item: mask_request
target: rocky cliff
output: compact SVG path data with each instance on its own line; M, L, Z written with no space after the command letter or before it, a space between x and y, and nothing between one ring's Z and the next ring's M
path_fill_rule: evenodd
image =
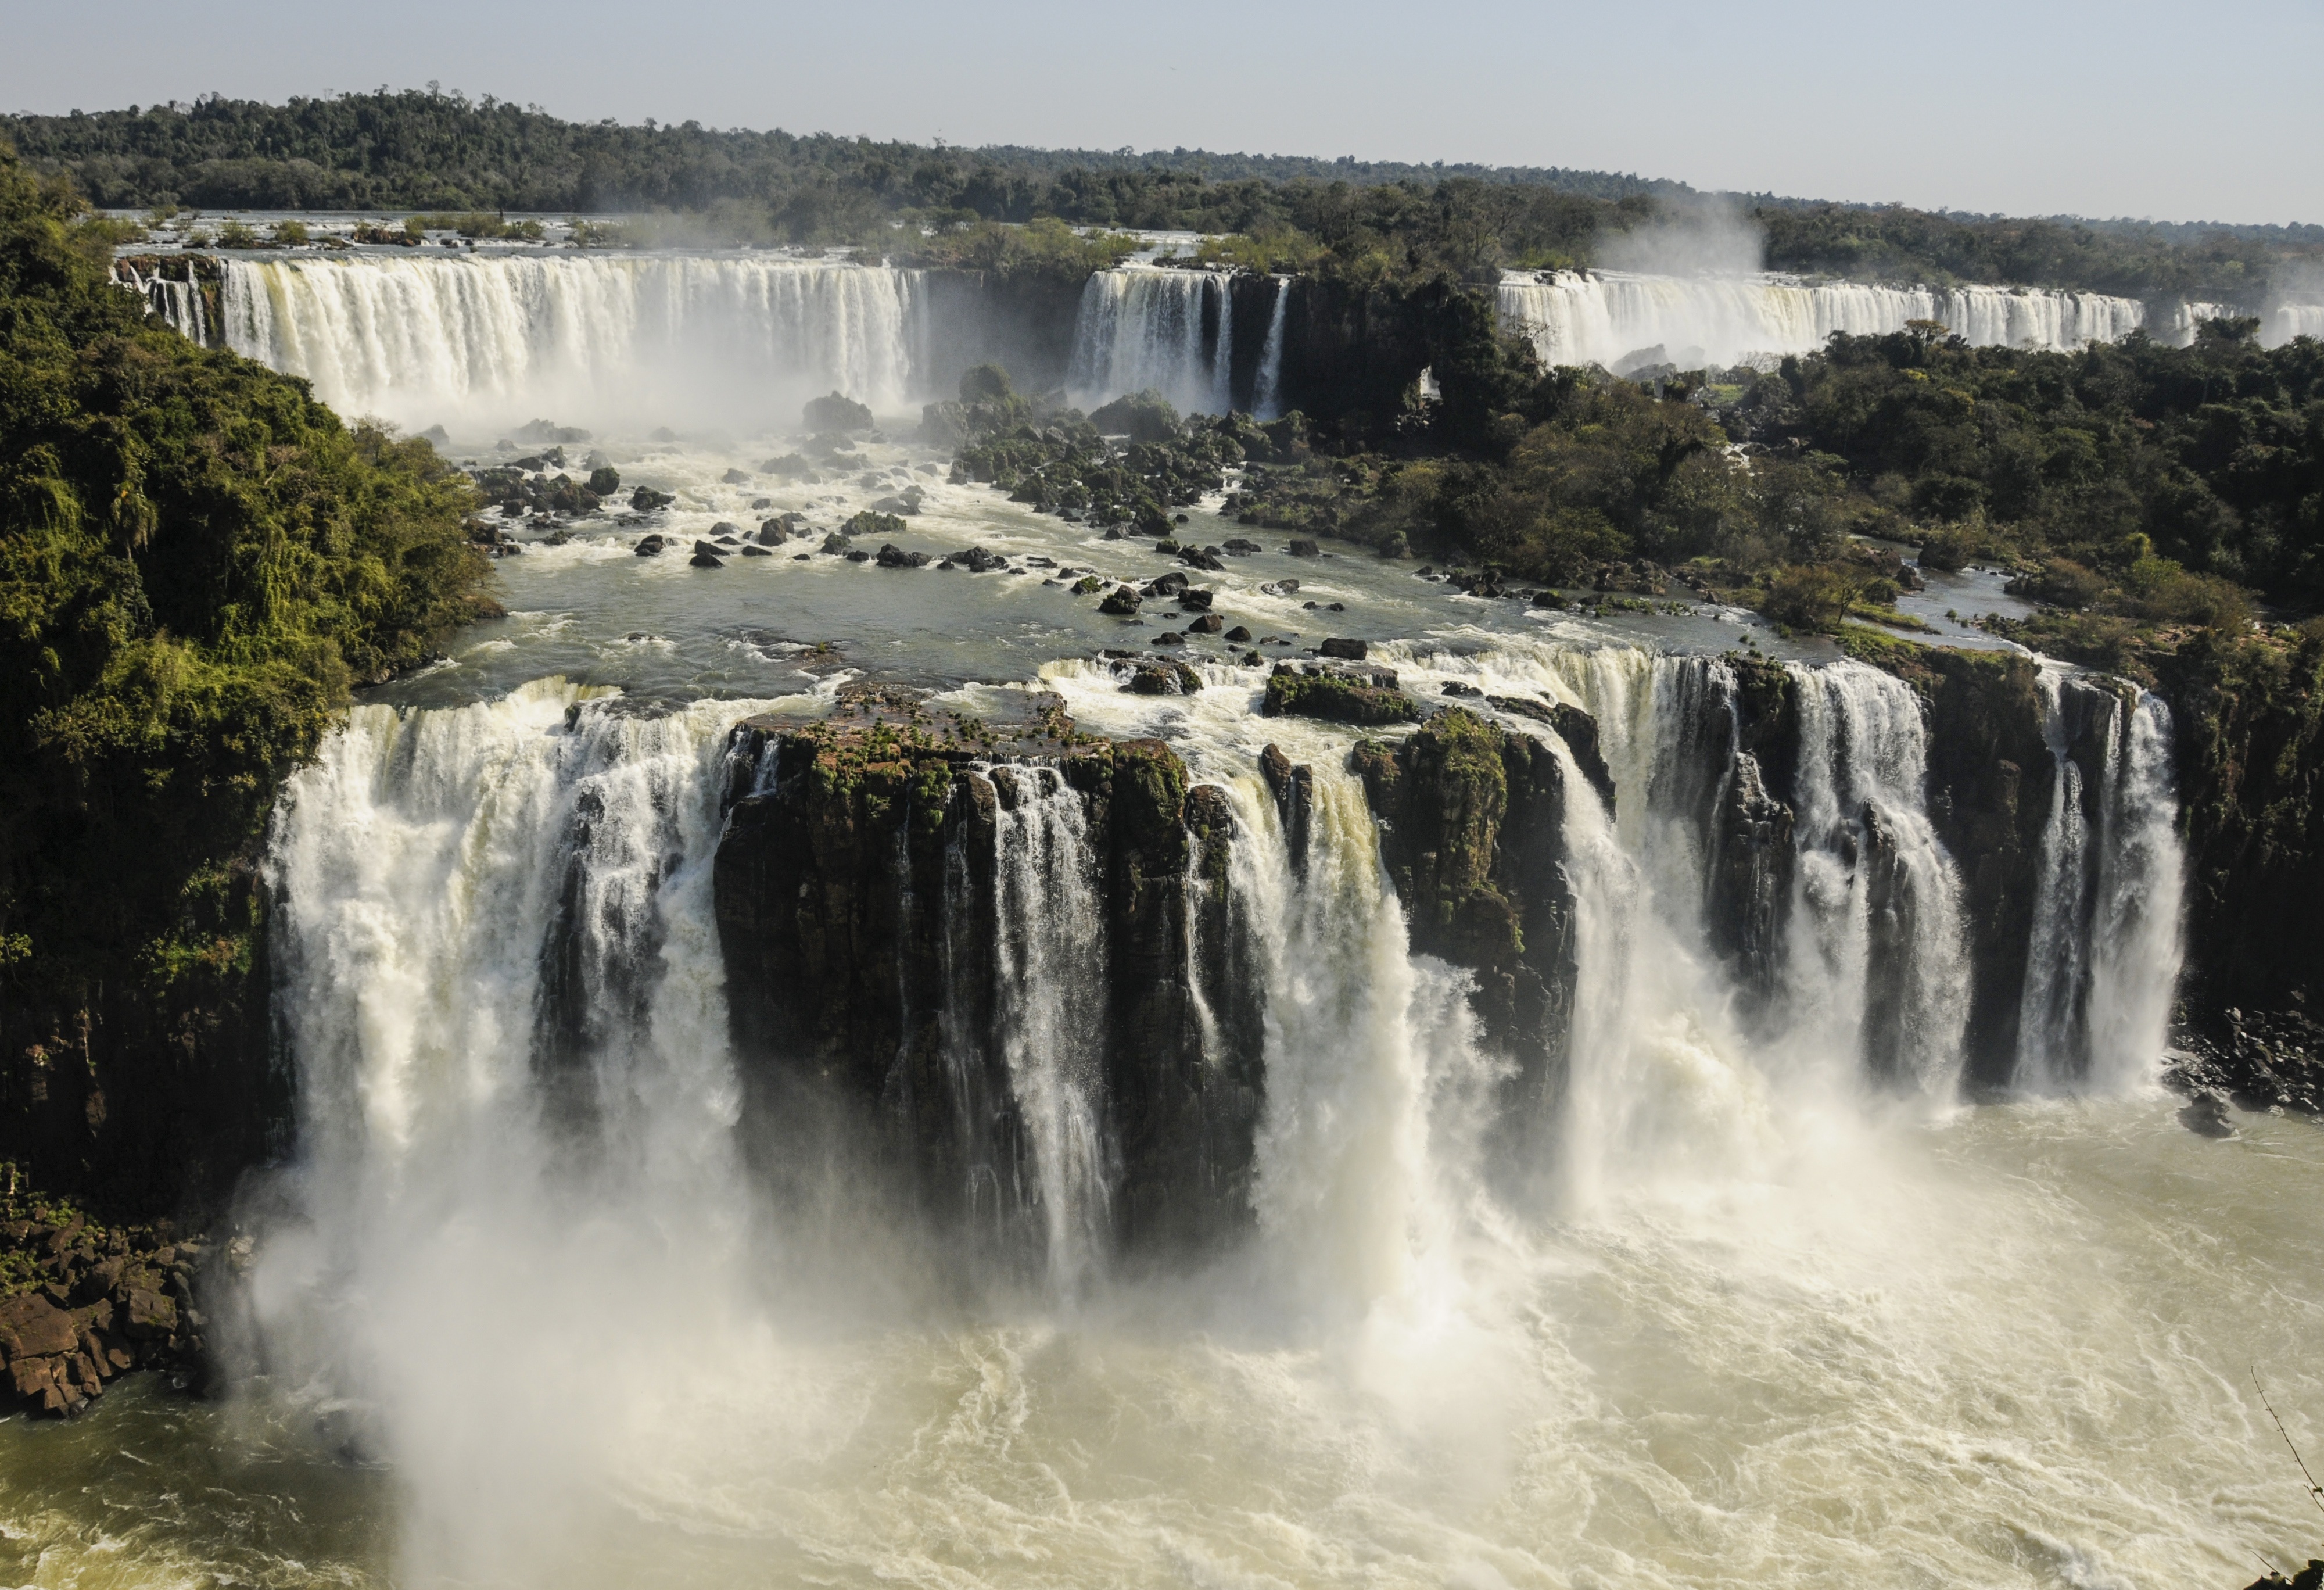
M733 1033L751 1106L770 1143L797 1142L799 1122L833 1123L901 1166L899 1194L942 1228L1002 1233L1041 1198L1028 1158L1023 1079L1010 1074L1011 969L1043 928L1002 885L1036 803L1054 808L1047 832L1065 893L1092 899L1095 986L1047 989L1047 996L1076 1002L1066 1018L1095 1034L1074 1084L1093 1095L1115 1173L1111 1216L1123 1253L1151 1255L1197 1245L1244 1219L1261 1079L1255 972L1225 884L1234 823L1222 791L1190 786L1185 764L1161 743L1079 735L1054 698L1031 697L1025 720L1004 727L933 714L908 691L858 689L823 722L753 718L735 729L728 825L716 857L715 892Z

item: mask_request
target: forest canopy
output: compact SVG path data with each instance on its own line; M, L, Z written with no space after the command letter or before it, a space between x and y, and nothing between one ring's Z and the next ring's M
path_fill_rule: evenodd
M2324 263L2324 226L2221 227L1940 215L1897 207L1829 204L1764 195L1706 196L1676 182L1580 170L1333 161L1197 151L981 149L699 125L569 122L532 107L429 90L382 91L273 104L222 98L57 116L0 116L0 131L41 173L65 172L97 205L115 208L409 209L605 214L663 210L706 217L733 241L872 245L892 253L899 228L944 230L1050 217L1076 226L1232 234L1277 261L1327 248L1337 262L1479 273L1505 267L1591 266L1647 222L1713 211L1763 234L1768 267L1877 279L1999 282L2138 295L2168 294L2258 307L2273 289Z
M226 868L261 827L281 774L313 751L354 685L424 661L443 632L489 609L489 567L462 529L474 489L424 443L342 422L297 382L226 351L202 348L147 319L140 300L109 281L110 236L62 180L42 180L0 144L0 968L17 991L69 1005L76 987L133 981L160 991L177 978L225 971L247 953L247 922L229 920Z

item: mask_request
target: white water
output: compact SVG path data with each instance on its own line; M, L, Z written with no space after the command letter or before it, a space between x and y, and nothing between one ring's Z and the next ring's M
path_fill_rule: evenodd
M2181 957L2178 931L2184 868L2170 756L2170 714L2161 698L2080 679L2052 664L2041 674L2045 741L2053 759L2051 812L2041 842L2037 898L2021 1012L2015 1078L2019 1086L2038 1089L2121 1089L2147 1080L2167 1029ZM2069 753L2090 746L2100 772L2096 790L2089 789L2081 763Z
M198 344L208 344L209 328L205 307L198 285L190 281L178 281L155 273L148 277L125 263L115 266L115 280L140 296L150 312L183 336Z
M1093 273L1084 286L1077 316L1068 390L1084 408L1093 409L1113 398L1153 388L1182 412L1224 413L1231 407L1232 311L1228 273L1133 265Z
M2137 300L2098 294L1977 285L1944 290L1839 282L1808 284L1773 275L1688 278L1606 273L1506 273L1499 288L1498 310L1504 326L1529 337L1545 365L1601 364L1618 371L1630 356L1661 346L1659 363L1729 365L1755 356L1811 352L1835 330L1860 335L1895 332L1915 319L1939 321L1973 344L2071 349L2091 340L2116 341L2144 323L2144 309Z
M2261 342L2265 347L2281 347L2298 337L2324 338L2324 304L2279 303L2269 310L2261 328Z
M989 925L999 973L996 1037L1014 1098L1026 1121L1038 1188L1048 1284L1058 1297L1078 1297L1102 1269L1111 1226L1111 1156L1100 1117L1104 1018L1105 964L1098 857L1088 835L1084 800L1051 770L1002 772L1016 792L997 817L993 919Z
M551 411L560 422L644 429L667 422L793 425L803 400L835 389L888 413L922 396L932 332L922 273L835 262L756 256L586 256L224 260L223 321L227 345L275 368L310 379L321 398L345 415L376 414L408 426L508 427Z
M1281 372L1287 310L1292 290L1292 278L1274 278L1275 288L1270 306L1268 326L1262 346L1251 406L1254 417L1265 421L1279 418L1283 411Z

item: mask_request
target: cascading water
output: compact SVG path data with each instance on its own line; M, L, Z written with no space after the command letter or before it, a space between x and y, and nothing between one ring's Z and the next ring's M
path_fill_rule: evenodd
M1292 290L1291 278L1275 278L1268 328L1261 348L1251 407L1254 417L1265 421L1279 418L1282 412L1281 372L1288 304Z
M269 846L282 1033L298 1067L302 1162L259 1255L252 1286L263 1369L279 1386L324 1385L358 1410L356 1444L395 1459L422 1518L473 1521L492 1511L508 1532L407 1539L414 1575L430 1578L456 1563L519 1576L556 1519L534 1505L572 1466L584 1431L669 1379L647 1355L669 1338L668 1308L715 1333L747 1220L733 1132L738 1097L726 1052L720 958L707 900L729 703L642 716L552 679L487 706L411 714L365 707L286 788ZM507 1353L522 1356L521 1373L493 1367Z
M846 1251L861 1297L791 1262L788 1207L754 1191L709 885L733 702L654 712L549 682L488 705L403 714L366 707L290 784L272 835L284 1031L301 1080L303 1160L261 1243L254 1288L262 1365L393 1466L406 1582L687 1583L758 1576L1044 1582L1059 1563L1118 1582L1526 1582L1653 1572L1674 1583L1844 1584L1893 1561L1947 1582L2165 1581L2234 1533L2192 1497L2240 1438L2219 1379L2142 1311L2162 1288L2211 1320L2215 1266L2181 1280L2166 1256L2122 1275L2084 1253L2126 1251L2145 1170L2093 1201L2057 1167L2125 1151L2067 1139L2028 1154L2014 1113L1894 1108L1898 1092L1950 1104L1964 1003L1960 882L1928 817L1929 731L1913 692L1880 672L1506 640L1482 650L1379 649L1420 694L1459 681L1473 711L1547 748L1565 798L1556 879L1575 917L1570 1079L1530 1139L1489 1129L1507 1097L1462 969L1414 950L1347 730L1256 714L1257 670L1206 666L1199 693L1142 698L1099 662L1045 669L1084 732L1166 735L1222 814L1229 930L1248 946L1266 1073L1246 1237L1146 1283L1111 1262L1127 1158L1110 1139L1108 976L1138 859L1102 862L1086 791L1042 762L962 765L920 888L941 892L927 983L898 982L895 1000L945 1007L943 1067L968 1132L973 1254L1043 1283L988 1314L916 1302L919 1249L866 1236ZM2167 714L2090 686L2114 716L2090 801L2083 944L2094 1110L2142 1082L2175 977L2178 873ZM1589 712L1614 793L1599 792L1550 703ZM1257 772L1267 743L1307 770L1296 826ZM1962 1439L2006 1443L2007 1481L1957 1474ZM2164 1442L2119 1411L2172 1407L2198 1439ZM1752 716L1778 697L1793 705L1792 750ZM1748 955L1719 924L1742 901L1760 927ZM1488 1173L1518 1142L1544 1161L1530 1179Z
M2324 304L2280 303L2272 307L2264 319L2261 330L2261 345L2271 347L2281 347L2299 337L2324 339Z
M2170 716L2161 698L2082 678L2052 664L2040 675L2044 740L2053 760L2050 813L2042 837L2015 1068L2017 1085L2033 1089L2115 1089L2139 1085L2152 1076L2168 1021L2179 960L2178 926L2183 859L2177 834L2169 753Z
M1134 266L1095 272L1084 285L1076 322L1068 388L1085 407L1093 408L1112 398L1153 388L1182 411L1224 413L1232 407L1232 321L1231 275L1212 271Z
M223 336L235 350L314 383L318 394L345 414L379 414L405 424L509 425L547 411L595 423L657 423L667 418L789 422L804 398L835 389L887 411L916 400L927 375L931 332L923 273L832 261L761 257L633 256L224 260Z
M1959 1058L1967 978L1956 866L1939 843L1926 814L1925 729L1919 701L1901 680L1865 665L1843 661L1815 669L1792 668L1800 709L1798 859L1793 922L1814 945L1812 954L1794 953L1786 990L1798 1022L1826 1033L1833 1049L1862 1056L1874 1073L1947 1095Z
M158 270L149 276L124 262L115 265L115 280L144 300L148 311L192 342L206 345L209 340L210 328L199 283L192 279L175 279Z
M1025 1123L1038 1196L1028 1199L1041 1223L1047 1282L1059 1296L1078 1296L1099 1271L1109 1243L1112 1158L1101 1116L1105 956L1097 859L1088 834L1084 800L1052 768L1001 768L978 775L996 786L991 936L997 984L993 1035L1016 1109Z
M1809 352L1835 331L1861 335L1895 332L1914 319L1939 321L1973 344L2072 349L2090 340L2116 341L2144 323L2145 308L2137 300L2098 294L1973 285L1944 290L1838 282L1809 284L1777 276L1684 278L1606 273L1507 273L1499 286L1497 306L1502 323L1530 339L1545 365L1599 363L1617 370L1660 347L1648 363L1729 365L1751 356Z

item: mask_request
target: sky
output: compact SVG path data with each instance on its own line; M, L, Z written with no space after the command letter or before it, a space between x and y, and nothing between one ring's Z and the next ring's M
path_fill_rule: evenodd
M797 5L740 0L337 3L334 0L0 0L0 109L55 113L221 95L264 99L426 84L525 103L575 119L661 120L973 144L1167 148L1609 170L1674 179L1705 188L1985 211L2268 223L2324 221L2323 0L2225 0L2209 6L1960 0L1948 5L1772 0L1632 4L1271 4L1073 5L1010 0Z

